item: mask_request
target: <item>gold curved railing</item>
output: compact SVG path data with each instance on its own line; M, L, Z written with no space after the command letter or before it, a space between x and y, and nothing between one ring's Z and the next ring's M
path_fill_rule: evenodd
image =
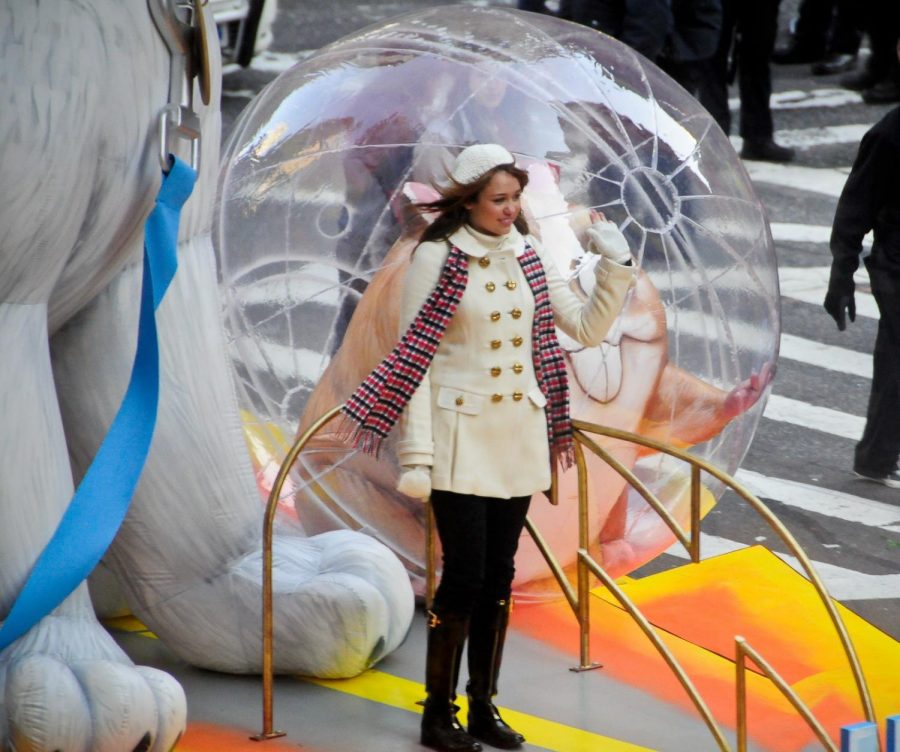
M707 473L735 492L766 522L798 560L825 607L849 662L866 720L875 721L873 703L857 654L841 617L823 582L805 553L788 530L763 503L731 477L706 461L662 442L632 433L581 421L573 421L578 489L579 548L577 557L576 586L574 590L556 558L531 520L526 520L526 527L546 561L580 625L580 665L573 670L586 670L600 665L590 661L590 573L598 578L633 618L667 663L696 707L721 750L729 751L730 747L709 708L684 670L647 619L616 583L589 554L589 516L587 470L584 454L584 446L615 470L655 510L696 563L700 560L700 537L702 473ZM285 735L273 729L273 627L272 554L274 517L285 481L297 458L312 436L339 414L343 406L339 405L325 414L297 438L283 462L269 495L265 513L263 535L263 731L251 739L264 740ZM591 434L638 445L683 461L691 467L690 508L690 530L686 533L665 506L635 474L592 438ZM736 695L738 710L738 752L746 751L746 657L751 658L768 678L780 689L829 750L835 749L827 734L802 701L761 656L738 635L736 639ZM426 600L430 605L434 592L436 567L433 518L429 505L426 541ZM555 474L550 501L557 504Z

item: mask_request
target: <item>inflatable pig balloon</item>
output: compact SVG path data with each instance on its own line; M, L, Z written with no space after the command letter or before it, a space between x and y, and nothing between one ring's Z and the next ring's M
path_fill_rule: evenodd
M764 210L728 140L704 110L666 75L628 48L590 29L534 13L449 6L403 16L332 44L281 76L246 110L224 158L217 228L228 328L245 423L262 485L268 487L292 437L344 400L397 341L399 300L404 273L424 220L409 220L408 202L429 198L463 145L493 141L507 146L531 176L524 198L529 221L575 291L586 295L593 276L582 242L589 208L599 209L622 228L640 265L639 280L604 345L585 349L561 336L569 368L573 417L638 433L685 447L727 471L736 470L753 436L776 359L780 324L775 256ZM394 491L398 470L390 446L380 462L349 450L329 424L313 438L284 497L308 533L339 529L363 530L389 546L403 560L419 592L424 569L424 508ZM625 575L673 543L671 532L614 471L589 454L590 533L593 551L612 576ZM687 520L689 473L680 463L617 441L600 441L657 493L678 517ZM560 506L535 498L530 514L564 565L574 562L578 543L575 471L560 476ZM525 543L517 561L517 593L538 597L556 590L546 583L549 571L533 545ZM705 496L710 504L722 489L711 487Z
M186 107L182 125L200 131L198 180L182 213L177 272L157 312L161 368L159 406L152 446L126 519L105 558L135 612L181 659L205 668L242 673L259 671L261 663L261 504L244 443L225 346L210 230L219 152L219 65L214 24L204 14L167 0L82 0L77 3L0 0L0 63L5 101L0 113L0 228L0 561L0 615L6 628L27 580L110 425L128 384L138 326L144 220L153 206L162 177L160 115L167 105ZM84 582L0 651L0 748L24 750L170 750L186 726L185 695L175 680L158 670L135 666L96 620ZM356 674L395 648L405 635L412 617L413 595L406 572L391 551L367 535L338 530L315 537L280 534L275 542L276 669L335 677ZM171 121L168 148L190 162L191 148ZM194 54L205 61L197 78L184 75ZM203 50L181 49L178 44L203 37ZM193 98L171 102L169 93L193 90Z

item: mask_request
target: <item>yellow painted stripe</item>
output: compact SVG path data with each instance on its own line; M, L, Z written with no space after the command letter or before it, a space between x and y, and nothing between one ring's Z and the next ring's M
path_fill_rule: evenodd
M526 737L529 745L534 745L553 752L654 752L648 748L628 743L506 708L501 708L505 720ZM369 670L355 678L340 680L306 679L317 685L411 712L422 713L422 707L416 704L425 694L422 684L375 670ZM456 702L461 707L460 716L465 717L467 706L465 697L460 697Z
M139 620L133 616L123 616L119 617L113 617L102 620L103 625L109 629L114 630L138 634L145 637L153 639L158 639L156 635L152 632Z

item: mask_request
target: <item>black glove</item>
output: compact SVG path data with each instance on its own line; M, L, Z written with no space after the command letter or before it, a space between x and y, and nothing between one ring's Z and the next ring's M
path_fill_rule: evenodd
M831 278L824 302L824 308L835 321L839 330L843 332L846 328L846 317L854 323L856 313L854 292L855 286L852 277L847 280L837 280Z

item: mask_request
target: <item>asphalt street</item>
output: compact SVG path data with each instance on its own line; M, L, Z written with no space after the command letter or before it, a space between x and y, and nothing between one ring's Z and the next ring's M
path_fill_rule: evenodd
M900 491L857 480L851 473L854 424L864 417L870 381L864 366L857 370L837 362L844 350L864 360L872 352L877 320L863 315L845 332L839 332L820 306L824 293L823 270L830 262L827 240L838 192L833 187L850 169L861 134L891 107L865 105L857 94L841 89L834 77L813 77L807 65L773 66L776 139L797 149L796 159L787 167L747 162L746 166L772 223L782 284L782 350L771 400L743 464L744 480L760 487L759 494L802 543L810 557L821 566L838 599L883 630L900 639ZM223 117L226 134L249 100L282 70L338 38L393 15L443 4L427 1L358 3L336 0L326 3L280 0L272 48L258 57L248 69L227 68L224 80ZM749 510L727 494L702 525L714 551L735 544L762 543L781 553L785 548ZM637 572L638 576L684 562L678 556L666 554ZM797 1L783 3L780 26L783 39ZM807 355L811 342L826 346L822 360ZM514 7L513 3L470 2L464 4ZM821 416L833 418L834 423L818 422ZM865 295L865 278L859 286Z

